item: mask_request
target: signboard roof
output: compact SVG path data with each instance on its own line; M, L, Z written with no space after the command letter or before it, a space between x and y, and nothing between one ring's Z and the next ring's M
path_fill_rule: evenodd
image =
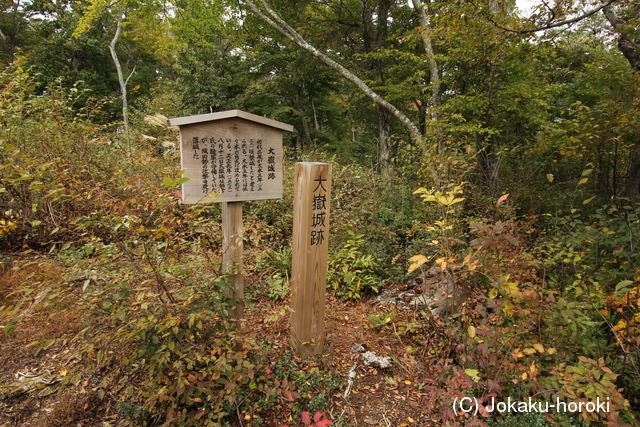
M291 132L295 128L291 125L287 124L246 112L241 110L229 110L227 111L217 112L169 119L167 123L171 126L180 126L213 121L224 119L237 117L267 126L282 130Z

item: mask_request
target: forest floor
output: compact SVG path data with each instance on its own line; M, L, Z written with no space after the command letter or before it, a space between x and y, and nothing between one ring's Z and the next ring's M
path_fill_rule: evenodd
M453 351L444 337L444 327L438 319L425 320L421 313L375 302L371 298L352 302L340 301L330 291L327 296L325 323L326 340L323 355L305 361L294 355L289 346L288 301L275 302L263 295L255 295L247 308L243 331L248 337L258 337L271 345L271 354L289 358L290 366L302 372L321 371L335 386L328 390L324 415L340 426L442 426L441 413L430 407L426 384L434 383L443 369L453 361L449 358ZM92 379L88 378L75 385L56 392L55 379L65 375L79 361L77 336L83 331L86 314L70 308L62 311L35 310L23 318L18 328L8 336L0 331L0 392L0 427L93 426L118 426L124 415L117 408L115 395L100 399L92 386ZM260 411L261 425L279 427L286 424L292 427L303 425L291 402L282 399L266 411ZM28 278L29 269L38 269L38 258L18 270L9 270L0 277L0 307L4 305L14 287ZM392 367L383 369L364 366L361 355L352 351L353 344L366 344L368 350L392 359ZM256 426L258 415L248 412L236 415L233 426ZM32 343L58 339L68 337L38 351ZM357 374L349 394L345 397L350 372L354 367Z

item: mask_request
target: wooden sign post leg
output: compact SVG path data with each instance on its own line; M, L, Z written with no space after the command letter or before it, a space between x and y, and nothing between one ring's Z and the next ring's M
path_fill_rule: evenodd
M243 233L242 210L242 202L223 202L222 207L223 247L223 271L232 275L233 292L230 288L225 291L225 297L235 297L235 305L232 315L239 324L244 314L243 271Z
M292 291L291 302L292 309L291 322L291 344L301 357L319 354L323 351L328 244L331 185L331 165L324 163L297 163L295 173L292 273L291 282Z

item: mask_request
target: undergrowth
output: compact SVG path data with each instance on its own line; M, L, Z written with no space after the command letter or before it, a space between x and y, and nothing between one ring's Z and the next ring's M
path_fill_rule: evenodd
M6 250L36 249L55 261L57 268L31 275L0 290L3 301L0 310L3 338L19 333L36 312L45 317L71 309L84 317L81 330L70 327L51 338L35 338L30 347L36 355L56 346L74 344L74 362L59 373L58 393L79 385L90 391L86 403L111 402L117 408L119 425L140 426L173 425L230 425L231 419L266 424L265 414L281 411L311 424L310 414L321 413L313 422L322 424L334 390L343 386L343 381L325 367L299 368L289 350L273 354L266 342L243 331L229 314L237 301L226 297L229 279L221 270L219 207L214 205L183 206L179 201L180 174L174 156L136 139L131 151L122 149L122 137L90 122L90 108L81 115L70 111L67 95L57 91L38 97L25 92L27 76L17 76L2 87L2 107L7 125L0 128L0 246ZM611 426L638 425L633 412L640 410L640 250L640 209L623 199L594 210L554 216L517 216L504 195L489 210L493 217L465 211L465 184L410 191L413 185L398 178L383 178L364 167L340 164L334 160L329 287L340 299L362 299L406 278L407 263L411 272L434 265L472 290L462 309L441 317L417 309L410 320L386 312L370 318L374 329L406 344L406 370L416 377L427 398L423 406L441 425L604 425ZM255 260L268 297L279 302L287 299L290 270L290 235L291 191L285 191L285 198L273 203L247 203L245 236L247 250ZM548 414L544 417L488 414L487 405L494 399L588 402L606 398L611 405L607 413ZM457 417L450 402L469 396L478 399L481 417ZM440 374L416 367L429 363L436 365ZM547 224L544 229L532 234L533 224ZM4 398L19 385L2 388ZM293 165L285 164L285 174L291 177ZM260 290L249 296L260 299Z

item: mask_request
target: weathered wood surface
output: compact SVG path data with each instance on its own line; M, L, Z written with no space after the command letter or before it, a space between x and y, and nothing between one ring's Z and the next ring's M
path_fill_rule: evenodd
M231 287L227 289L225 296L236 300L232 315L236 321L240 322L244 314L244 297L243 258L243 232L242 209L242 202L224 202L222 208L223 242L223 271L228 274L231 274Z
M239 117L232 117L209 122L199 122L180 125L181 168L190 180L183 184L183 203L191 204L203 202L228 202L282 198L282 173L283 155L282 140L283 130Z
M294 195L293 255L291 285L292 289L291 302L292 309L291 322L291 344L301 356L320 354L323 350L324 338L324 328L329 222L331 187L331 165L324 163L297 163L295 172Z

